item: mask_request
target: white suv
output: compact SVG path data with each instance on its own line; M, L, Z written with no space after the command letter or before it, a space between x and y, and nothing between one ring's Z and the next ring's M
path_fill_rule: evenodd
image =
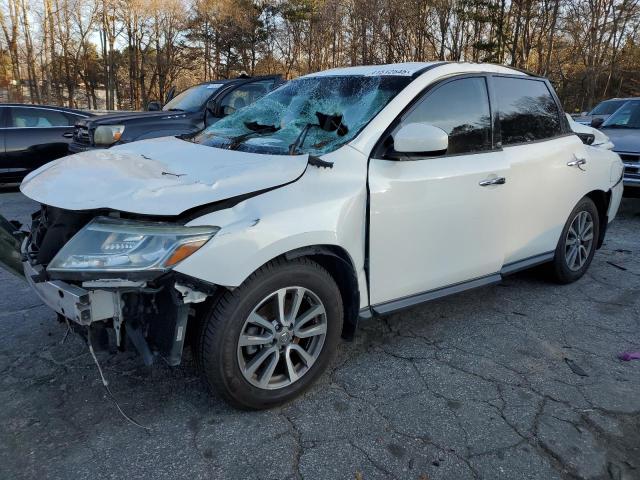
M83 326L93 341L108 337L122 349L134 345L148 364L160 356L171 365L179 364L185 339L190 342L207 383L235 406L262 409L289 400L311 384L327 366L341 335L352 335L359 319L388 313L457 292L497 282L506 274L547 262L557 282L573 282L584 274L616 213L622 193L622 163L610 150L586 145L571 129L548 80L502 66L443 62L354 67L314 73L292 81L191 138L161 138L70 156L41 167L22 182L22 193L43 204L22 247L25 274L39 296L63 317Z

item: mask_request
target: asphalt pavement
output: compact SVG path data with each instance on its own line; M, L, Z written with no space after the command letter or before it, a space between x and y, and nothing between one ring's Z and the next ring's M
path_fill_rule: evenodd
M132 354L98 354L110 387L125 411L150 430L141 429L124 420L106 394L86 346L79 337L71 336L62 342L66 330L20 279L0 270L0 478L5 479L340 479L591 479L640 480L640 360L622 362L616 358L620 351L640 351L640 201L624 200L622 214L615 220L586 277L566 287L548 283L539 272L525 272L510 277L498 285L457 295L362 325L354 342L342 342L332 368L304 396L283 407L263 412L240 412L207 393L198 379L188 351L181 367L145 366ZM36 206L16 191L0 192L0 214L26 222Z

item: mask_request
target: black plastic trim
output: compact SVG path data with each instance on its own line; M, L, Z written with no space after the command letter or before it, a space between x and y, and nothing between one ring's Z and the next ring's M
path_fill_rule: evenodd
M553 260L555 254L554 250L546 253L536 255L514 262L504 265L500 272L502 276L510 275L511 274L534 266L543 264Z
M502 279L501 273L495 273L489 275L458 283L448 286L385 302L371 306L371 309L375 314L384 315L399 311L417 305L430 301L465 291L500 282Z

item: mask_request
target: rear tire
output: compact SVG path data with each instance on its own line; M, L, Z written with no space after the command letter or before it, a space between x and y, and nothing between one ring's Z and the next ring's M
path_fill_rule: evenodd
M589 267L595 254L600 226L599 214L596 206L590 198L584 196L570 214L557 245L554 258L550 268L554 278L558 283L565 284L571 283L582 277Z
M220 394L230 405L245 409L263 409L281 404L299 395L319 377L329 364L340 338L343 321L343 306L339 289L330 274L318 264L305 257L290 261L276 260L270 262L251 275L241 286L223 294L205 316L199 341L199 360L201 372L208 387Z

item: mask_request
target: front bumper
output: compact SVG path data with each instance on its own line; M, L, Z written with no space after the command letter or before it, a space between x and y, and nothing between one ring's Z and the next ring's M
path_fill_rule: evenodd
M89 290L57 280L43 281L37 282L36 279L43 277L42 267L35 267L25 260L23 264L25 276L29 284L40 299L53 310L64 317L81 325L89 325L93 322L115 318L121 318L120 296L117 292L104 290Z

